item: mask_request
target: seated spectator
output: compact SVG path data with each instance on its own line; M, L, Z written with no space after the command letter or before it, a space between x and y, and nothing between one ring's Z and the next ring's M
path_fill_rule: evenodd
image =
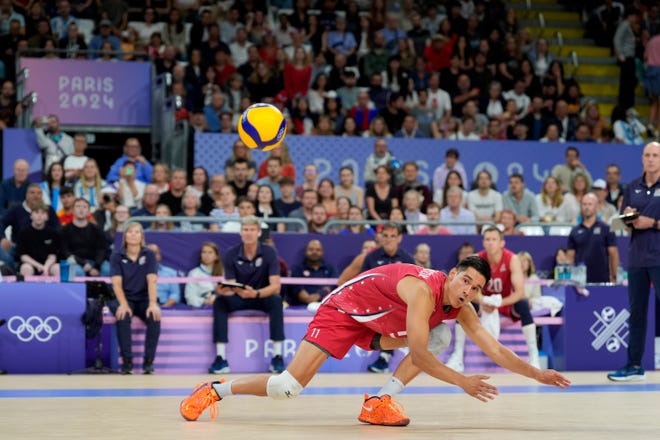
M254 173L254 169L250 170L248 160L243 158L237 158L233 163L231 174L232 178L230 179L228 173L227 178L227 185L232 186L237 197L247 196L249 186L253 183L248 176L252 170L253 175Z
M335 195L335 186L333 180L328 178L325 178L320 181L318 189L319 201L325 208L328 217L334 217L337 212L337 205Z
M414 234L423 235L450 235L451 231L447 228L441 225L437 224L428 224L426 225L421 225ZM438 222L441 220L440 215L441 209L439 205L435 203L431 203L427 208L427 214L426 214L428 222Z
M86 135L82 133L76 133L73 138L73 153L66 156L63 163L66 182L70 185L74 185L81 176L84 165L89 158L85 154L88 145Z
M492 222L497 223L503 208L502 195L493 188L492 178L489 171L483 170L478 173L476 180L476 188L468 193L467 205L469 210L474 213L477 221Z
M323 258L324 256L324 249L322 244L319 240L313 239L308 242L305 251L305 257L302 263L296 266L292 269L291 276L298 278L336 278L338 275L335 267L326 263ZM335 286L334 284L322 285L315 284L311 285L297 284L293 286L293 291L290 300L290 305L306 305L315 302L320 302L326 295L332 291Z
M405 217L403 209L400 207L393 207L391 210L387 219L391 222L400 226L401 228L401 234L407 234L408 230L402 227L401 223L405 221ZM379 225L377 228L381 226Z
M256 173L256 162L252 160L249 148L239 139L234 142L232 149L232 155L225 161L224 168L226 178L228 182L234 181L234 172L233 167L235 166L235 162L239 159L245 160L247 164L247 169L246 180L252 180ZM237 191L238 194L241 191Z
M312 210L315 205L319 203L319 197L317 192L311 189L307 189L303 191L301 199L301 207L290 212L289 217L299 219L307 224L311 221L312 215ZM302 230L297 224L291 223L287 223L285 228L287 232L301 232Z
M350 207L351 209L352 204L349 198L345 197L346 196L342 196L336 199L337 212L334 217L337 220L348 220L349 212Z
M388 166L384 165L379 165L376 170L376 180L374 184L368 186L365 198L368 215L368 219L379 220L387 219L392 208L398 207L398 202L394 185L391 182L391 173Z
M201 198L201 204L200 211L208 215L212 209L220 203L221 193L220 193L222 188L227 185L224 175L217 173L211 177L208 191L203 194Z
M282 170L282 159L279 157L270 157L266 160L267 164L267 175L259 179L256 183L261 186L265 185L270 187L273 193L274 199L281 198L281 193L279 183L282 177L281 168Z
M522 231L519 231L515 229L517 222L516 214L512 210L504 209L501 213L500 220L497 227L501 230L503 235L524 235Z
M161 307L171 307L181 303L181 291L179 285L174 283L167 283L159 282L157 286L158 300ZM153 251L156 257L158 264L158 270L157 274L159 279L164 278L173 278L177 277L177 273L175 269L169 267L162 264L162 257L160 249L158 245L152 243L147 245L147 248Z
M587 178L589 186L593 180L590 173L585 166L580 160L580 152L575 146L568 146L565 151L565 163L556 165L552 169L551 174L556 180L560 187L560 191L564 193L569 191L571 183L576 174L584 174Z
M647 133L647 129L639 119L639 115L633 107L625 111L625 118L616 111L621 107L619 107L612 112L612 128L614 132L615 142L630 145L639 145L644 144L644 139Z
M59 198L60 196L60 202L61 208L56 214L58 218L59 222L61 226L65 226L73 221L73 208L75 197L73 189L69 186L65 186L61 188Z
M601 142L603 130L610 126L607 121L600 113L598 102L591 100L586 102L581 115L581 119L586 123L589 128L591 137L597 142Z
M579 212L579 208L573 196L567 193L569 198L566 197L561 193L557 179L549 175L544 181L541 192L536 197L540 221L543 222L573 222L575 218L572 213Z
M210 212L210 216L219 219L217 226L221 232L238 232L238 228L236 228L239 222L227 222L228 219L239 219L240 217L238 208L236 204L236 200L237 198L233 187L229 185L224 185L220 191L220 202L215 209Z
M279 293L281 288L280 269L277 252L271 247L258 243L261 232L259 219L253 216L248 216L242 219L241 232L241 243L229 249L223 258L226 281L245 284L245 288L221 287L217 289L219 294L213 304L214 316L214 341L216 345L216 357L209 369L209 373L222 374L230 372L226 354L226 345L228 341L228 323L229 313L239 310L254 309L261 310L269 314L270 334L274 355L269 368L271 372L281 373L284 369L283 354L284 329L283 316L283 300ZM258 266L255 261L261 262Z
M102 189L105 185L105 181L101 177L100 171L96 160L90 158L85 163L82 174L80 178L74 187L74 193L77 198L84 198L89 204L92 212L98 208L100 204L101 193Z
M156 184L150 183L145 186L142 198L142 207L133 211L132 216L136 217L140 216L145 217L150 217L155 215L156 209L160 195ZM147 222L141 222L143 228L147 228L150 224Z
M304 190L309 189L316 191L318 190L318 167L313 163L305 165L303 176L303 183L295 187L295 195L297 199L300 199Z
M13 176L3 180L0 186L0 216L4 215L6 211L13 207L21 204L25 199L28 186L30 183L28 179L29 175L29 165L27 161L22 159L17 159L13 165Z
M324 205L319 203L312 208L311 217L308 223L308 233L325 233L324 228L328 221L328 216L327 211Z
M556 123L551 123L547 126L545 134L538 142L555 142L564 143L565 139L560 136L560 132L559 127Z
M576 174L572 181L570 188L569 193L574 196L578 206L581 203L582 197L591 191L591 186L584 175L580 174ZM576 217L580 213L575 213Z
M410 221L416 221L423 222L427 220L427 216L421 212L421 205L424 197L417 191L412 189L406 192L403 196L403 204L405 220ZM424 225L418 224L406 225L406 229L409 234L414 234Z
M458 131L455 135L455 139L458 140L477 141L481 139L480 135L476 133L475 128L475 121L474 117L470 116L464 116L460 125Z
M187 186L187 190L191 190L195 193L197 197L201 199L202 196L208 192L209 188L209 176L207 170L202 166L197 166L193 168L192 177L192 183Z
M43 194L43 203L52 207L57 214L61 209L60 191L64 184L64 171L61 162L54 162L47 171L46 176L46 180L41 182L40 184Z
M539 220L538 207L534 194L530 190L525 187L524 177L518 173L514 173L509 176L509 189L502 194L502 200L503 208L513 211L516 215L517 221L521 223L526 223Z
M106 259L107 248L106 247L106 240L103 234L102 230L88 220L90 212L90 203L85 199L81 198L77 198L74 203L74 217L73 221L62 229L62 253L64 258L67 259L72 255L75 259L77 264L75 270L77 276L90 276L94 277L110 275L110 267L109 263Z
M130 217L130 213L129 209L125 206L118 204L114 209L112 216L111 225L110 229L106 231L108 238L108 244L111 251L114 250L115 236L116 238L117 233L123 233L125 227L128 223Z
M465 188L461 175L458 171L454 170L450 170L445 179L443 187L438 188L434 193L433 198L433 202L437 204L442 208L447 205L446 195L449 188L454 186L458 187L462 189L462 199L464 202L464 206L466 206L465 201L467 201L468 193Z
M275 207L280 217L288 217L291 212L301 207L302 206L301 202L296 199L294 181L288 177L283 177L280 182L281 197L275 200Z
M55 115L50 115L46 117L39 117L35 119L35 130L37 137L37 142L40 148L43 152L44 160L44 166L47 170L55 162L60 162L68 155L72 154L74 150L73 143L73 138L60 130L59 118ZM47 123L46 127L42 126Z
M543 96L533 96L530 110L527 114L520 122L527 126L528 140L539 140L546 132L548 123L550 122L550 117L547 110L544 106Z
M540 283L538 283L539 279L538 275L536 273L535 265L532 256L526 250L518 253L522 268L525 285L525 297L530 301L530 308L533 308L534 300L542 296L541 287Z
M112 222L114 217L114 213L119 203L117 197L116 190L111 185L107 185L102 188L101 192L100 203L97 209L92 213L90 213L90 222L95 223L100 230L108 234L112 227Z
M43 275L59 277L59 255L61 248L61 234L55 229L47 225L49 208L44 203L38 203L32 207L30 215L31 223L23 228L17 235L17 244L15 252L16 259L19 266L19 273L24 276Z
M392 135L387 126L383 117L381 116L376 116L371 122L369 126L368 130L362 132L362 137L387 138L391 138Z
M476 222L475 214L469 210L462 207L462 196L463 190L459 187L452 187L447 190L447 205L440 211L440 221L447 223L472 223ZM464 225L446 225L447 229L453 234L461 235L462 234L475 234L477 231L476 225L466 224Z
M187 174L185 170L181 169L176 169L172 171L171 176L170 189L164 193L161 194L158 203L167 205L171 213L172 212L179 212L182 205L182 200L187 184Z
M373 230L371 226L363 223L358 223L354 224L345 225L339 232L341 234L364 234L375 235L375 231ZM363 212L358 206L352 206L349 208L348 219L353 222L359 222L364 220Z
M151 182L157 187L159 194L162 194L170 190L170 168L166 163L160 162L153 165L153 170Z
M356 122L359 131L363 133L368 131L374 118L378 115L378 110L376 109L374 104L371 100L367 91L360 91L357 96L356 104L352 106L348 112L348 116L352 117Z
M599 219L608 224L618 213L617 209L614 205L607 202L608 191L607 188L607 183L602 179L597 179L592 186L592 192L596 195L598 199L597 212Z
M272 188L267 185L260 185L257 194L257 203L256 205L257 209L256 216L265 219L277 217L281 217L281 216L276 207L275 200ZM276 223L267 222L271 231L283 230L283 226L281 227Z
M355 177L353 169L349 166L342 166L339 171L339 185L335 185L335 197L338 198L342 196L347 197L351 201L352 205L356 206L362 210L364 207L364 190L355 184Z
M116 183L117 192L117 196L120 203L132 210L141 208L142 204L142 200L146 184L136 179L136 174L137 170L136 163L128 159L120 169L120 180Z
M112 35L112 22L106 19L102 19L99 24L98 30L98 34L94 35L88 44L88 48L91 52L89 56L90 59L95 59L99 58L99 52L105 43L109 43L111 46L113 51L120 52L121 48L121 42L116 36ZM110 179L108 180L115 181Z
M168 205L162 204L158 204L155 212L154 219L151 224L148 230L151 231L171 231L176 229L175 222L162 220L159 218L168 217L172 217L173 215Z
M200 210L201 202L194 190L190 189L185 190L182 200L181 209L176 216L181 217L193 218L206 217ZM182 221L184 220L178 222L178 229L183 232L197 232L205 230L209 228L209 224L206 222L192 221Z
M110 169L106 178L110 182L117 182L120 178L120 171L126 161L133 161L136 166L136 171L135 173L136 179L146 184L151 182L153 172L153 168L151 164L141 153L141 146L139 140L136 138L133 137L126 139L124 146L124 154L114 162Z
M219 277L224 275L224 269L221 255L216 244L212 242L204 242L200 250L199 265L188 272L187 278L198 278ZM194 307L212 306L217 296L216 290L217 282L209 281L201 281L199 282L187 282L185 288L185 298L188 305Z
M414 264L421 266L428 269L432 269L431 256L431 249L429 245L425 243L421 243L416 246L415 251L413 255L414 260Z

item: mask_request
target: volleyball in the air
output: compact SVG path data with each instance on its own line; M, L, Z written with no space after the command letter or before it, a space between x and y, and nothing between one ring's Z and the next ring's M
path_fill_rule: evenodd
M270 104L264 103L258 103L250 106L241 115L238 125L238 134L247 147L264 151L272 150L278 146L283 140L286 134L286 120L278 108Z

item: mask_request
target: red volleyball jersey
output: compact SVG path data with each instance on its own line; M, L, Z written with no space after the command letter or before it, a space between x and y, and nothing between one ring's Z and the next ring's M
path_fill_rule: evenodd
M401 263L396 263L378 267L364 272L340 286L324 298L323 306L333 307L340 311L349 315L355 320L376 333L395 338L406 338L406 323L407 305L399 296L396 288L399 281L406 276L413 276L426 282L432 290L436 306L429 319L429 328L434 328L444 320L453 319L459 314L461 308L443 307L444 285L447 275L439 271L423 268L416 265Z
M514 253L506 249L503 249L500 261L496 262L489 261L485 250L479 251L478 256L485 260L489 263L491 271L491 278L483 290L483 294L486 295L501 294L503 298L504 298L512 294L512 289L510 263Z

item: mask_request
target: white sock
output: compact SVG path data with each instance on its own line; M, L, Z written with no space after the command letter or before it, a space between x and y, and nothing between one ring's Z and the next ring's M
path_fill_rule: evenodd
M226 359L226 343L216 343L216 354L217 356L221 356L224 359Z
M393 397L399 393L403 390L405 386L399 379L395 377L391 377L377 393L373 395L379 397L385 395L389 395Z
M231 385L233 381L227 381L223 383L213 383L212 385L214 389L221 399L222 398L226 396L233 395L233 393L231 389Z
M283 345L282 341L273 341L273 350L274 356L278 356L276 355L282 356L283 350Z
M536 334L536 327L534 323L522 327L522 331L525 337L526 342L528 347L529 357L531 359L538 359L539 354L538 351L537 341Z
M466 334L461 325L456 322L455 329L455 335L454 350L453 354L463 360L464 355L464 351L466 338Z
M389 363L390 360L392 356L393 355L389 353L384 351L381 351L379 355L381 357L387 361Z

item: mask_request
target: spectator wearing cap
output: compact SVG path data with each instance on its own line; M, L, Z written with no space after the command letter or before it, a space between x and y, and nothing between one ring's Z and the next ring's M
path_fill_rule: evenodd
M618 212L614 205L610 204L606 200L608 194L607 187L607 183L602 179L596 179L593 183L591 188L593 193L595 194L598 200L597 209L597 214L598 218L604 222L609 223L614 216L618 214Z
M99 33L92 38L89 43L88 49L93 52L89 54L89 59L96 59L100 57L100 52L103 46L107 41L112 47L112 51L121 52L121 42L117 37L111 34L112 30L112 21L104 19L99 22ZM99 51L99 53L95 53L92 51Z

